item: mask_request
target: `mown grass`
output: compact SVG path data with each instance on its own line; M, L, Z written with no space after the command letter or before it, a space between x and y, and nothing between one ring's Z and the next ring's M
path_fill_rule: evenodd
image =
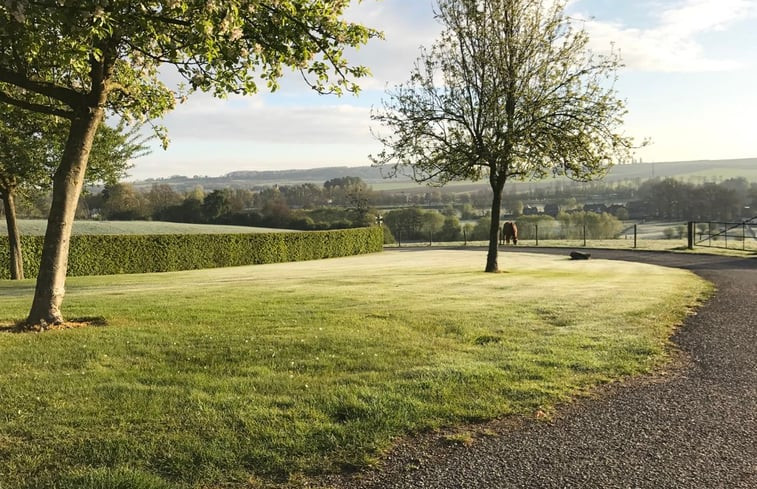
M707 254L749 258L757 256L757 240L747 241L743 247L741 243L730 242L727 249L722 241L711 246L695 246L693 250L688 249L686 239L638 239L635 248L633 239L617 239L587 240L585 245L582 239L567 240L542 240L536 241L527 239L518 241L518 247L568 248L573 249L606 249L625 250L662 251L680 253ZM459 241L457 242L432 242L432 247L461 247L480 248L488 246L488 241ZM428 241L396 244L384 245L386 249L399 248L426 248L430 245Z
M377 255L322 261L147 275L70 278L64 311L69 318L104 315L108 326L26 334L0 333L0 480L1 488L176 488L255 487L259 481L281 481L369 465L400 435L503 416L550 412L557 404L600 384L651 370L665 361L669 335L689 308L709 292L709 285L689 273L639 264L602 261L573 262L561 257L516 254L500 262L505 274L482 274L485 251L390 251ZM25 315L34 286L27 283L0 282L0 323L11 324Z
M289 230L225 225L215 225L153 221L96 221L76 220L74 224L73 234L92 234L96 235L107 234L223 234L248 233L280 232ZM45 235L47 220L23 219L18 222L19 230L22 235ZM7 226L4 219L0 221L0 234L7 234Z

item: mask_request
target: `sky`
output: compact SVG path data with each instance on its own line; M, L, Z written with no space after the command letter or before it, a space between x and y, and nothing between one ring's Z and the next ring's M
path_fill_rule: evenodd
M651 143L637 151L635 157L645 162L656 162L757 157L757 0L571 0L565 11L588 31L592 50L606 53L612 46L620 52L624 66L614 87L629 109L623 130L639 142L648 139ZM344 18L384 31L385 40L374 40L357 51L348 51L350 61L370 67L373 77L361 80L360 95L326 96L313 93L297 75L286 75L277 91L221 100L198 92L160 121L168 130L171 143L165 151L156 144L151 154L135 161L129 177L133 180L181 175L219 176L230 172L370 165L369 155L382 150L370 130L379 128L370 119L371 108L379 108L386 89L406 81L422 46L430 47L442 28L433 17L434 0L353 0Z

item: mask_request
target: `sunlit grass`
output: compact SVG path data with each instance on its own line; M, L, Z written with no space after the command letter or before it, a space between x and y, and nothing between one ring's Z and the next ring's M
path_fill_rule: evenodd
M509 415L534 415L594 386L653 369L665 360L669 334L691 307L709 291L708 285L689 273L639 264L602 261L572 262L566 258L516 254L500 262L505 274L482 274L485 252L435 250L395 252L333 260L161 274L70 278L64 312L69 317L104 316L109 325L37 334L0 333L0 488L88 488L115 487L168 488L247 487L251 478L283 481L296 474L318 474L371 464L399 435ZM34 284L0 282L0 323L10 324L26 314Z
M687 249L687 239L638 239L635 244L632 238L629 239L618 239L588 240L584 243L583 239L565 240L535 240L529 239L519 240L518 247L564 248L579 249L583 248L649 251L663 251L679 253L709 254L742 257L757 257L757 240L746 241L743 247L741 242L730 242L727 249L722 240L714 243L710 246L697 245L691 250ZM479 248L488 246L488 241L448 242L437 242L431 241L431 247L462 247ZM397 243L384 246L388 249L397 248L422 248L430 246L428 240L419 242L409 242ZM500 247L500 251L507 252L507 247Z

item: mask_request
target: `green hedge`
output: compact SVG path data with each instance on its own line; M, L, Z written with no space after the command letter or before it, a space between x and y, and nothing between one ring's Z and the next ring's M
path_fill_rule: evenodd
M234 234L204 235L200 234L176 235L72 235L69 258L68 275L72 276L159 272L321 259L377 252L382 251L383 235L380 227L294 233ZM22 240L25 274L27 278L35 277L38 271L43 238L39 236L23 236ZM7 236L0 238L0 279L9 279L9 254Z

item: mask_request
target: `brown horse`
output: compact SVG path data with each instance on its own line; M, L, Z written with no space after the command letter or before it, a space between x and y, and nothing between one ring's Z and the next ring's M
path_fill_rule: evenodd
M502 224L500 244L509 244L512 239L513 244L517 246L518 238L518 232L516 223L508 221Z

